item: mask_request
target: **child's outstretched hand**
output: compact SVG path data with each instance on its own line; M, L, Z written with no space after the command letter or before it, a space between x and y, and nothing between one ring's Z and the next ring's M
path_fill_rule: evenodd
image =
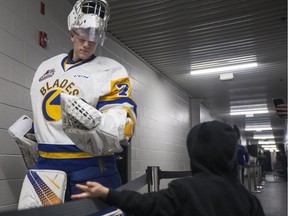
M84 192L81 193L79 194L72 195L71 198L75 200L89 198L106 198L107 195L109 191L109 189L100 184L96 182L88 182L90 181L86 182L86 185L83 185L77 184L76 187Z

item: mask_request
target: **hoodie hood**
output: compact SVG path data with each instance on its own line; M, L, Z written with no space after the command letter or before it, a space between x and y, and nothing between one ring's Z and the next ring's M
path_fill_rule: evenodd
M237 162L236 158L237 148L237 136L234 129L229 125L225 123L217 121L211 121L199 124L193 127L190 131L187 138L187 146L188 152L190 159L191 170L193 175L200 172L208 173L217 175L222 176L228 176L237 178Z

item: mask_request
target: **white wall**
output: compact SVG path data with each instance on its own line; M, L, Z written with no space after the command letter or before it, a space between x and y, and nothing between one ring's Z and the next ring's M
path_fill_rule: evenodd
M16 208L23 179L27 171L17 145L11 139L7 130L18 118L24 114L31 116L31 107L29 95L29 89L35 70L42 61L57 54L68 51L71 45L66 27L66 18L72 7L67 1L42 0L46 6L46 16L40 15L40 0L0 0L0 123L0 211ZM135 135L132 140L130 155L131 162L130 171L130 180L144 174L147 166L160 166L162 171L185 170L189 169L188 157L185 144L186 136L190 128L190 98L127 50L111 37L105 41L105 46L96 52L109 57L122 63L129 72L134 90L133 99L138 103L138 119ZM38 36L40 30L48 33L49 43L45 50L38 45Z
M208 109L203 105L200 105L200 122L203 123L201 122L211 121L215 120L222 121L219 117Z
M192 127L200 123L201 121L201 114L200 116L201 110L201 99L194 98L190 100L190 127Z
M0 3L0 90L0 195L0 211L2 211L16 208L22 183L26 170L22 157L17 146L11 139L6 129L14 123L21 115L25 114L31 116L31 107L29 95L29 88L36 68L41 61L60 52L63 52L68 45L66 41L67 33L62 30L65 22L65 16L63 15L68 13L69 4L62 1L62 6L68 10L64 11L60 11L56 5L57 1L45 1L47 10L46 17L40 14L40 0L15 0L7 1L1 0ZM45 51L38 45L38 34L39 30L43 30L47 32L51 40L49 47Z

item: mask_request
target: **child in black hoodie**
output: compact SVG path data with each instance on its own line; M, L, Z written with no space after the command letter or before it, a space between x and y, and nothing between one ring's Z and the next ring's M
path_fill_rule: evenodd
M239 181L237 177L237 137L235 131L228 124L217 121L212 121L199 124L193 127L190 131L187 138L187 147L191 163L192 177L188 177L174 180L169 184L168 188L157 192L142 194L132 191L116 191L105 187L95 182L87 182L86 185L77 185L78 188L85 192L71 197L74 199L79 199L93 197L101 198L107 203L117 207L128 213L141 216L143 215L151 216L155 215L159 216L180 215L186 216L190 215L201 216L265 216L261 205L257 198L248 191Z

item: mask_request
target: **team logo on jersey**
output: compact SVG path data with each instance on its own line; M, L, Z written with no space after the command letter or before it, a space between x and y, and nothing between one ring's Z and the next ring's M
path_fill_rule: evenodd
M63 92L70 95L74 95L76 96L80 94L80 90L76 87L74 82L68 82L70 81L66 79L60 80L61 79L57 79L50 82L48 82L44 83L42 88L40 90L41 95L43 95L42 108L42 112L44 117L46 121L57 121L61 120L62 116L61 110L60 95Z
M48 69L42 77L40 77L39 82L40 82L48 78L53 76L55 72L55 69L50 69L49 71Z
M58 121L61 119L62 115L61 111L60 94L63 91L60 89L56 89L47 93L43 99L42 106L42 111L44 118L48 121Z

